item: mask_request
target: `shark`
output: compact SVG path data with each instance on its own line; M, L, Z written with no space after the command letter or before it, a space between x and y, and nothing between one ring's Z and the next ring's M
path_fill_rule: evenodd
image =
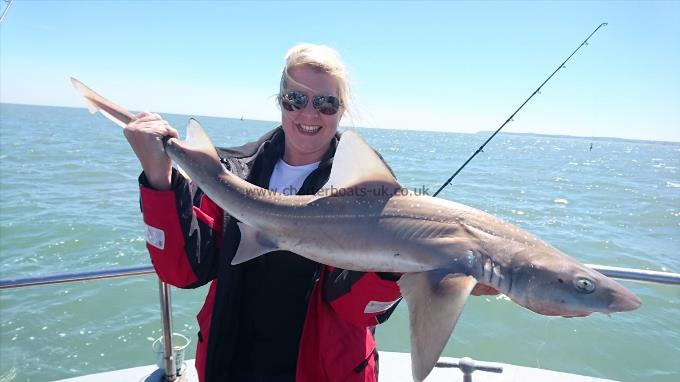
M232 264L241 264L269 252L280 249L291 251L314 261L348 270L368 272L392 272L402 274L397 284L408 307L413 381L423 381L433 369L453 331L472 289L479 283L497 290L522 307L547 316L584 317L596 312L607 314L635 310L642 304L639 298L617 282L582 264L528 232L481 210L445 199L416 194L402 187L375 151L354 130L344 131L339 142L328 182L316 195L286 196L253 185L231 173L223 165L209 137L195 119L189 119L186 141L171 138L163 139L163 148L173 161L217 204L238 221L242 238ZM134 119L134 115L97 94L79 81L72 78L73 84L85 99L91 112L100 112L123 128Z

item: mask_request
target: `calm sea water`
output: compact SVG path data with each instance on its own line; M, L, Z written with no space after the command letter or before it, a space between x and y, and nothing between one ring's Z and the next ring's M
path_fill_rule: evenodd
M582 262L680 272L680 144L640 143L605 140L592 142L584 139L499 135L440 196L480 208L529 230ZM0 277L5 278L148 264L138 204L138 163L119 129L99 115L92 116L84 109L25 106L0 104ZM502 297L471 297L444 355L510 363L628 381L679 381L680 369L680 288L628 282L624 283L644 301L640 310L611 316L596 315L583 319L548 318L528 311ZM161 334L157 282L154 275L113 280L85 282L0 291L0 381L44 381L155 363L150 342ZM368 142L382 153L404 186L435 189L486 139L486 135L359 129ZM199 119L216 143L235 146L253 139L273 127L274 123L205 117ZM197 328L194 316L201 307L207 288L173 291L174 329L194 339ZM408 352L408 321L406 307L402 303L388 323L378 328L378 344L384 350ZM184 126L187 116L165 115L174 126ZM194 357L194 342L187 356Z

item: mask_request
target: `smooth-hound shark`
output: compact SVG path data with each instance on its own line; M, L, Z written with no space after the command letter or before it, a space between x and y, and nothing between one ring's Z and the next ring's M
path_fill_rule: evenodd
M524 230L480 210L444 199L414 194L401 187L384 163L355 131L345 131L340 139L328 182L315 196L286 196L257 187L229 172L223 165L211 141L198 123L193 119L189 121L187 142L172 138L164 140L164 150L211 199L239 222L241 241L232 264L238 264L278 249L288 250L317 262L349 270L369 272L394 272L403 274L398 282L410 316L412 368L414 382L424 380L433 368L450 336L471 290L478 283L493 287L520 305L543 315L573 317L586 316L594 312L610 313L637 309L641 303L637 297L618 283L583 265ZM99 111L122 127L134 120L134 115L100 96L73 78L73 83L86 100L92 112Z

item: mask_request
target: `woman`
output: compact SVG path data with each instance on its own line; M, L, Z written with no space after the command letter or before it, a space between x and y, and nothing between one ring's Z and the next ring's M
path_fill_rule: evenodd
M201 381L260 381L264 382L377 381L377 354L371 328L388 318L400 296L395 274L349 272L322 265L286 251L276 251L236 266L230 265L241 238L236 222L171 167L171 161L162 150L160 139L165 136L178 137L178 132L157 114L143 113L123 131L145 170L140 177L141 205L149 237L154 237L147 244L156 272L163 281L182 288L194 288L211 283L205 303L197 317L199 326L196 366ZM349 102L348 85L344 66L335 51L325 46L302 44L289 49L282 74L278 99L282 114L282 124L258 140L237 148L217 149L224 163L232 172L256 185L287 194L315 194L328 179L338 138L337 128Z

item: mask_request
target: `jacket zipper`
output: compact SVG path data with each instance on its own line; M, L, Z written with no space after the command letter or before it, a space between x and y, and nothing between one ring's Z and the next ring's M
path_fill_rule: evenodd
M311 295L311 293L314 288L315 284L319 281L320 277L320 272L324 266L320 264L315 271L312 278L310 285L310 287L307 292L305 297L305 301L308 303L309 302L309 298Z

